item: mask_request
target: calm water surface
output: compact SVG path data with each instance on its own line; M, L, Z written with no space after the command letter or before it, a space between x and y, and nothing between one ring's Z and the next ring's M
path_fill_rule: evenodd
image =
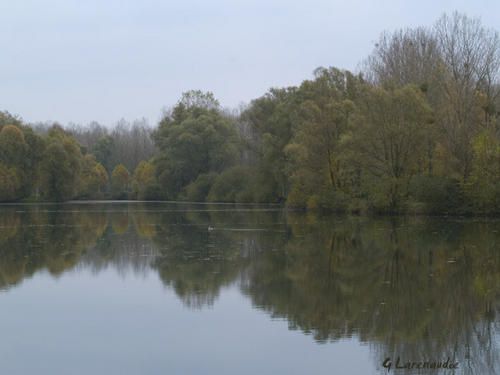
M417 218L385 218L320 217L282 211L276 208L168 204L112 203L106 204L26 205L0 206L0 374L232 374L388 374L382 364L385 359L408 361L445 361L448 357L460 363L457 371L405 371L392 368L389 374L500 374L500 221L492 220Z

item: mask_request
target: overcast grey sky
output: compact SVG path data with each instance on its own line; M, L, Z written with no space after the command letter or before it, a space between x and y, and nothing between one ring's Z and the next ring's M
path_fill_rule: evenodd
M53 121L86 123L93 120L110 125L120 119L148 118L152 124L156 123L163 107L174 105L182 92L191 89L211 90L223 105L233 107L263 94L269 87L295 85L310 76L317 66L334 66L354 70L362 59L368 55L381 32L407 26L430 25L444 12L456 10L480 17L486 26L500 28L500 0L441 1L437 0L372 0L311 0L307 1L281 0L162 0L0 0L0 108L22 116L27 121Z

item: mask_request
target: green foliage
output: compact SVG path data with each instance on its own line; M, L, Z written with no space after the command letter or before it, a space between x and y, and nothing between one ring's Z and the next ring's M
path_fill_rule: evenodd
M500 212L500 140L496 133L492 130L485 130L479 134L475 138L472 146L474 154L471 177L466 187L466 192L474 206L475 210L484 213Z
M0 202L6 202L13 201L19 198L18 192L20 185L20 180L16 172L15 168L8 168L7 166L0 162Z
M127 199L129 191L129 183L130 175L128 171L124 165L120 164L114 168L111 177L111 185L112 197L115 199Z
M185 187L184 194L184 199L191 202L202 202L206 201L211 188L215 181L217 177L217 173L211 172L213 173L200 174L197 179Z
M94 146L92 152L98 162L104 166L107 171L111 171L112 167L111 162L111 157L113 150L114 144L113 139L109 136L105 136L100 138Z
M297 114L295 118L294 137L284 150L289 162L291 192L287 202L288 206L344 210L343 198L347 192L353 192L353 175L356 171L350 163L344 140L356 111L356 106L354 102L358 95L359 88L363 81L358 77L354 77L351 73L333 68L328 69L320 68L315 71L316 80L303 82L296 95L302 100L297 104Z
M13 115L6 111L0 111L0 131L4 126L9 125L14 125L18 127L22 126L22 120L18 117Z
M231 202L246 203L254 201L252 193L253 180L252 177L252 172L250 168L241 166L236 166L226 170L216 177L208 195L208 201L215 202Z
M138 200L143 200L158 199L158 193L157 191L159 188L155 172L154 166L151 162L145 161L141 161L135 170L132 179L132 193Z
M433 214L444 213L450 213L460 206L461 199L458 181L446 177L427 175L420 175L412 177L410 184L409 189L410 196L417 202L424 204L424 206L421 213Z
M40 189L42 197L46 200L53 201L64 201L75 197L79 188L80 178L80 173L82 165L82 157L79 146L72 136L71 138L61 127L55 126L50 129L46 142L47 144L41 160L40 173Z
M91 199L96 199L103 198L107 189L108 181L108 175L104 167L96 161L94 155L88 154L83 158L81 175L80 192L79 196L82 198Z
M173 110L163 118L155 135L156 143L160 153L155 160L156 167L159 172L159 182L169 199L175 199L185 186L194 181L201 174L212 172L220 172L235 163L238 156L238 136L235 128L229 119L224 116L210 93L190 92L185 94L181 100Z
M360 115L352 129L353 134L351 146L354 152L354 160L361 166L369 181L367 192L376 211L400 211L403 206L403 202L408 193L407 188L409 180L413 175L417 174L422 155L425 151L424 147L428 130L431 126L432 112L423 94L417 87L409 85L399 88L386 90L381 88L368 87L359 103Z
M253 136L249 143L250 150L256 155L257 163L257 173L256 178L259 182L260 191L255 196L258 201L264 201L273 202L286 200L289 188L287 169L288 159L284 149L293 137L293 120L297 88L288 88L286 89L272 89L263 97L253 100L250 106L241 115L242 120L250 126Z
M23 132L18 126L12 125L4 125L0 131L0 172L1 176L0 201L14 201L22 198L23 194L22 188L26 181L24 173L24 159L28 150L28 146L25 140Z
M3 183L0 200L11 201L33 197L49 200L106 197L109 189L114 198L239 202L280 202L291 208L353 212L457 214L498 214L500 210L500 83L496 61L500 61L500 42L497 33L484 28L479 21L456 13L441 18L432 29L421 28L402 30L383 35L366 63L366 71L358 75L332 67L315 69L313 79L303 81L298 87L274 88L252 102L239 113L223 110L211 92L187 91L172 109L166 112L153 135L156 151L154 156L149 129L143 126L127 133L126 126L121 122L111 134L104 127L94 126L94 131L75 131L85 148L57 126L43 136L36 134L17 117L0 111L0 170ZM111 189L107 188L107 174L118 164L111 175ZM125 166L135 170L131 179ZM82 156L82 148L92 154Z
M32 129L22 124L21 120L14 117L7 113L0 112L0 162L9 168L16 176L16 192L13 194L9 194L11 200L19 200L28 197L31 193L37 179L38 169L38 165L43 149L43 141L33 133Z
M23 132L17 126L13 125L5 125L0 131L0 158L3 162L7 164L16 166L20 166L27 151L28 146L25 140Z

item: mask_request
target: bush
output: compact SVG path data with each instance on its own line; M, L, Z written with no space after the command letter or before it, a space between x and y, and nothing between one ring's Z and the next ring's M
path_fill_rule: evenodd
M295 184L290 192L289 192L286 203L286 206L290 208L306 208L307 206L308 197L304 190L302 186L298 184Z
M144 200L148 200L152 201L159 200L163 200L164 198L161 186L157 183L149 185L147 185L144 189L140 199Z
M217 176L213 184L207 197L208 201L217 202L236 202L240 203L253 201L253 192L252 188L253 186L252 169L244 166L236 166L226 170Z
M461 197L459 183L455 180L447 177L419 175L421 176L415 176L410 180L409 195L415 203L422 203L425 205L424 212L432 214L443 213L447 213L459 210L461 207Z
M200 174L197 179L184 188L184 200L195 202L203 202L207 200L207 197L213 184L217 177L217 173L209 173L205 174Z

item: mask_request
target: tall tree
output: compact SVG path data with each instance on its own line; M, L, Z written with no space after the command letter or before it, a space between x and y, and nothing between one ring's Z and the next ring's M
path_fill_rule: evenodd
M400 209L401 202L407 192L407 187L410 177L418 172L418 166L424 152L426 133L432 123L431 110L421 90L414 86L406 86L393 90L386 90L376 87L368 87L359 104L361 115L352 129L353 146L356 154L353 160L361 165L368 175L377 178L368 184L371 201L381 199L379 206L383 209L395 210Z
M465 15L456 12L451 16L443 15L435 26L435 32L443 65L441 71L439 83L441 87L441 101L437 107L436 113L444 135L443 144L445 149L452 157L452 163L448 163L445 169L452 169L463 181L467 181L472 169L473 158L472 141L477 134L491 121L492 104L499 93L498 89L500 62L500 40L498 32L483 27L479 19L470 18Z
M122 164L118 164L115 168L112 173L111 178L111 184L112 194L115 199L125 199L128 197L129 187L130 174L126 167Z
M284 150L290 155L290 171L292 187L288 203L292 205L304 205L309 198L317 199L322 195L331 195L337 192L347 192L352 184L352 169L346 164L345 151L342 146L342 139L348 131L350 122L355 110L355 103L361 82L360 78L353 76L349 71L343 71L333 68L320 68L315 71L315 81L304 81L297 92L300 101L297 105L297 111L294 137Z
M238 139L235 127L222 113L218 104L211 93L202 93L198 91L192 91L183 94L182 98L174 108L163 117L155 134L155 142L160 152L155 161L160 184L164 190L166 197L175 199L178 193L201 174L211 172L219 172L232 165L237 160L238 152Z
M46 142L47 144L41 161L40 188L42 195L46 200L59 201L64 201L73 198L77 193L80 181L80 174L82 162L82 155L78 143L67 133L59 126L55 125L50 130Z
M285 201L289 190L289 183L287 170L288 158L285 148L293 136L293 122L296 87L291 87L284 89L272 89L263 96L252 101L250 105L241 115L242 119L249 127L252 135L248 143L249 147L256 156L258 173L255 177L258 181L259 190L256 195L256 199L260 201Z

